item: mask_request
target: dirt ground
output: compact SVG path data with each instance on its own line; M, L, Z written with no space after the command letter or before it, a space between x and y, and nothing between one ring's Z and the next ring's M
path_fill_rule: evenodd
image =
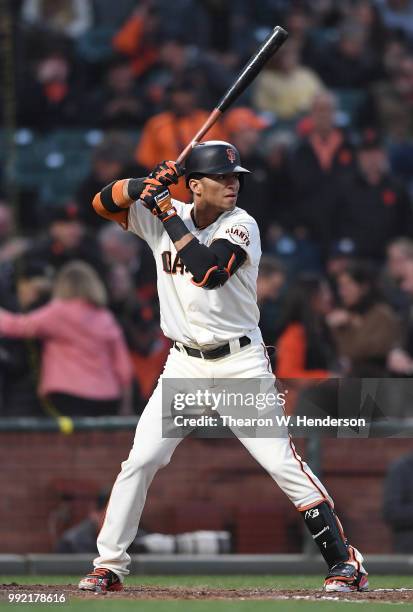
M0 600L5 598L9 593L52 593L65 594L68 598L93 599L100 597L115 599L158 600L178 599L187 600L284 600L289 599L296 600L303 599L311 601L320 600L373 601L400 603L413 603L413 589L376 589L368 592L358 593L326 593L320 590L308 589L287 590L263 588L257 589L202 589L179 587L137 586L131 586L120 592L109 593L105 595L84 591L79 591L76 585L19 585L14 583L0 585Z

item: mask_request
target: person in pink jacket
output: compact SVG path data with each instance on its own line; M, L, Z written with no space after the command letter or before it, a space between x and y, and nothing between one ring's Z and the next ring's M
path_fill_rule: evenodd
M120 327L106 305L107 298L105 287L92 267L81 261L74 261L63 266L57 277L53 292L53 298L48 304L27 314L14 314L0 308L0 335L17 338L39 338L43 344L40 377L38 392L41 397L48 398L61 413L70 416L96 416L120 412L131 413L130 403L132 378L132 368L128 350Z

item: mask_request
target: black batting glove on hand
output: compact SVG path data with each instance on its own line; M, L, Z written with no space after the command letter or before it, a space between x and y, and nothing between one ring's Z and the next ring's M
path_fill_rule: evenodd
M178 183L180 176L182 176L184 172L183 167L179 166L176 162L172 161L163 161L154 168L150 173L149 178L153 178L157 180L162 185L167 187L170 185Z
M161 185L157 179L148 177L144 182L145 187L143 192L141 194L140 199L145 207L150 210L153 215L158 217L162 222L176 215L176 210L172 203L170 193L168 188Z

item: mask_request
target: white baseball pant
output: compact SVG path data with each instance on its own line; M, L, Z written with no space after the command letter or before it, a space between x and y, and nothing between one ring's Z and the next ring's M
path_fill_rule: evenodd
M137 425L133 446L127 460L122 463L122 468L114 484L106 512L104 523L97 540L99 556L94 560L95 567L105 567L116 573L122 581L129 572L130 557L126 552L136 534L149 487L157 471L168 464L176 447L181 442L181 438L166 438L162 436L162 412L161 387L160 380ZM242 443L256 460L263 467L299 510L304 510L326 500L334 504L323 485L297 453L290 436L273 438L238 437ZM192 379L255 378L274 378L263 342L253 340L252 344L235 352L221 359L207 360L190 356L172 347L161 378Z

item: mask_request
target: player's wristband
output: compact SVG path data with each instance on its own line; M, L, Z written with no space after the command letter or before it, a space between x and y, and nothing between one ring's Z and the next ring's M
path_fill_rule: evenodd
M173 242L177 242L184 236L189 233L189 230L182 219L176 214L165 219L163 222L163 224L168 234Z

